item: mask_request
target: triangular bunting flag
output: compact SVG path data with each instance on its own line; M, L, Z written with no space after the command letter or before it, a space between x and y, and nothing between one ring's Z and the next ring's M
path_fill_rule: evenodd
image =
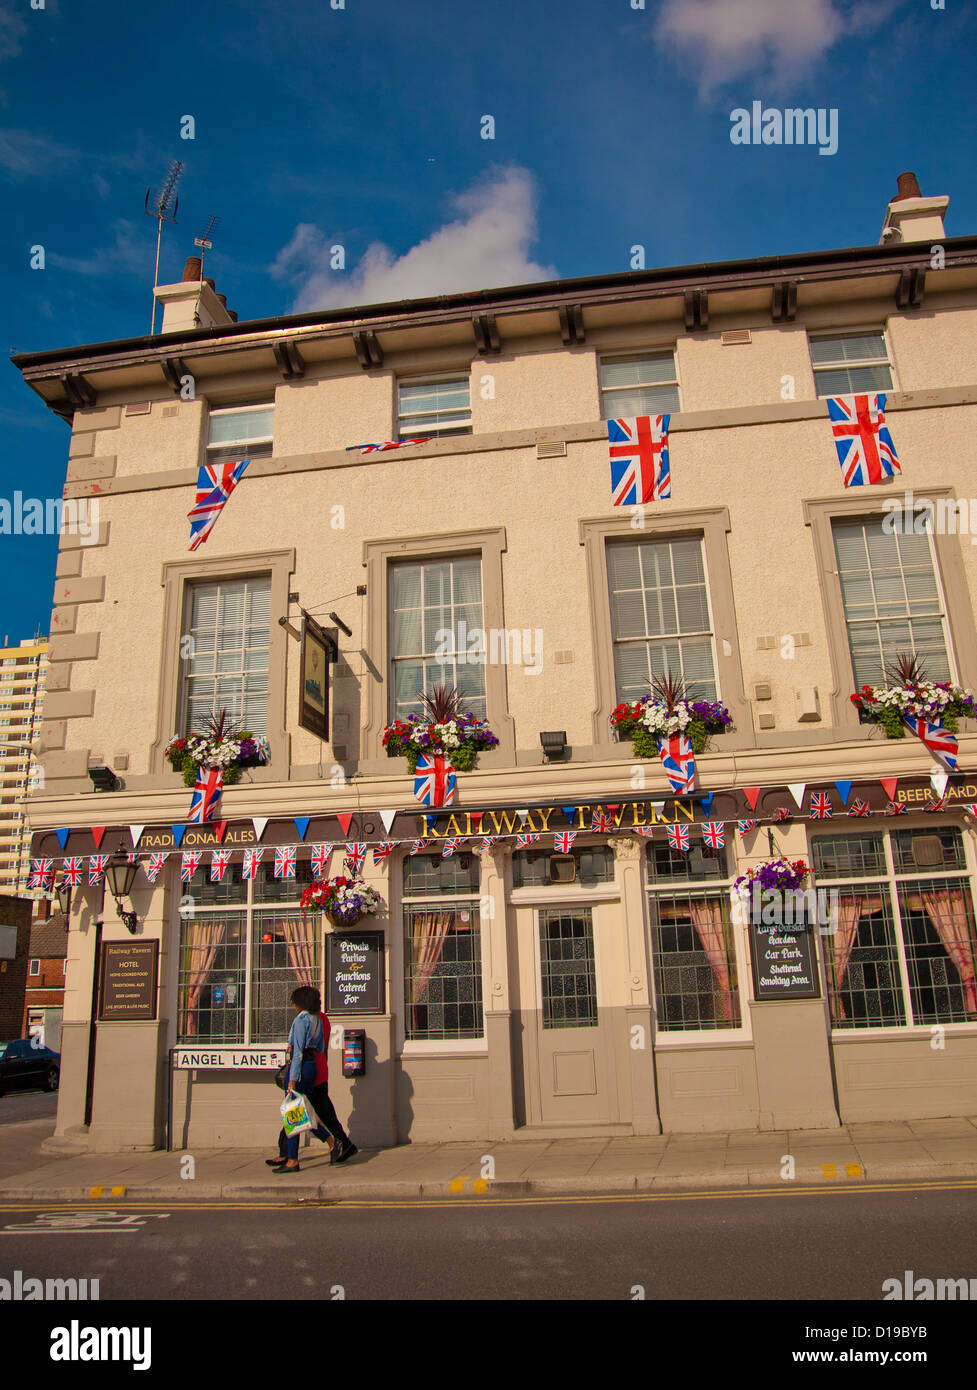
M744 793L751 809L755 811L762 788L756 787L744 788Z
M516 814L518 815L521 825L525 823L528 817L528 808L517 809Z
M563 806L561 809L568 820L572 823L576 814L578 808L575 806Z
M337 818L344 835L348 835L350 826L354 813L337 813Z
M847 806L851 790L853 784L850 779L845 781L835 781L834 784L841 798L843 805Z
M714 798L715 793L711 793L701 798L699 803L703 811L707 813L710 809Z
M70 828L62 828L55 831L60 848L64 851L70 831Z
M182 843L186 828L186 824L175 824L170 827L174 837L174 846L179 848Z
M212 828L218 843L222 843L228 826L228 821L224 820L223 821L215 822Z
M107 827L101 826L99 827L91 827L91 832L95 843L96 849L100 849L103 838Z
M802 809L806 786L803 782L798 784L788 784L787 788L799 809Z
M300 839L304 841L311 817L307 816L294 818L294 823L298 832Z
M252 822L256 839L260 841L268 822L268 817L252 817Z
M660 815L664 809L665 801L654 801L651 803L653 811L656 815Z
M470 815L473 830L477 833L481 831L481 823L484 813L481 811L472 811Z
M894 801L896 789L898 784L899 778L894 778L880 779L880 782L890 801Z
M933 772L930 776L931 783L939 798L943 798L949 779L949 774L941 772Z
M137 848L140 839L145 828L145 825L131 825L129 826L133 849Z
M393 822L397 814L397 810L380 810L379 815L384 828L385 832L389 834Z

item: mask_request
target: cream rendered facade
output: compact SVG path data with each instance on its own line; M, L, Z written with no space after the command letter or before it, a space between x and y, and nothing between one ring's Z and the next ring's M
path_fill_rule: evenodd
M830 532L832 520L877 517L889 496L969 498L977 430L977 239L926 239L817 255L629 274L239 325L211 304L204 329L170 317L160 336L15 359L27 380L72 426L65 497L98 499L98 544L65 535L58 561L42 749L46 783L29 801L37 853L51 853L54 827L74 828L73 853L89 853L89 827L184 823L190 795L162 755L180 715L180 653L189 584L263 574L271 581L268 724L272 763L225 790L222 814L232 826L356 813L362 839L383 839L376 813L414 805L403 762L383 756L381 731L390 716L389 567L398 560L480 555L484 627L542 630L542 671L487 667L487 715L501 745L458 779L459 810L668 799L662 768L612 740L608 718L616 700L606 547L633 539L702 538L717 686L736 723L697 760L702 791L899 778L925 785L933 760L917 740L888 741L858 722L848 698L854 682ZM663 1028L649 915L649 840L627 831L630 814L611 838L612 871L596 884L514 886L512 852L503 844L478 855L482 1034L443 1041L406 1038L403 849L364 871L388 905L374 925L386 931L386 1013L342 1020L367 1032L367 1073L350 1083L331 1070L331 1092L361 1146L442 1138L820 1127L851 1121L977 1113L977 1018L947 1023L939 1047L929 1024L850 1028L829 1017L824 942L819 943L820 998L785 1002L754 999L746 926L731 928L737 1027L675 1030ZM75 891L69 939L57 1136L100 1150L269 1143L278 1113L267 1072L176 1070L181 886L176 855L155 887L140 870L132 894L140 938L160 941L158 1019L98 1023L92 1086L87 1087L99 888ZM639 528L632 509L611 507L599 359L673 349L681 404L671 417L672 500L648 505ZM885 486L843 489L824 403L817 395L809 346L814 336L882 332L893 377L886 410L904 473ZM212 409L274 401L273 455L253 461L205 546L188 553L188 514ZM551 1029L541 1012L541 918L553 907L590 914L598 1021L589 1028ZM447 374L470 379L471 433L385 454L348 453L348 445L397 438L397 380ZM334 670L330 745L297 726L299 648L279 622L304 607L319 615L334 608L352 630ZM977 551L965 535L934 537L954 676L977 689ZM956 826L972 884L977 844L961 807L936 817L920 809L899 819L899 829ZM768 855L766 833L742 840L727 824L731 876ZM784 853L810 859L815 823L799 815L776 831ZM123 788L95 795L87 771L96 762L115 768ZM545 762L538 734L564 729L571 757ZM977 768L977 732L962 727L959 768ZM161 292L168 312L207 287L190 283ZM107 900L102 941L129 939Z

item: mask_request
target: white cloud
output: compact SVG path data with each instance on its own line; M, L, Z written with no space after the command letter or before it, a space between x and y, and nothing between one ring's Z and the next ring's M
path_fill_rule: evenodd
M843 10L834 0L665 0L655 25L655 37L661 46L672 48L696 75L702 97L707 97L719 86L750 74L773 77L775 81L789 81L818 62L844 33L867 32L880 26L901 0L858 0Z
M504 286L556 278L556 269L530 260L529 251L536 238L536 191L531 173L515 166L495 171L482 182L452 199L458 215L399 257L384 243L372 242L355 268L331 269L331 246L342 242L342 236L326 237L313 223L300 223L270 269L272 274L299 287L292 309L296 312L358 304L368 304Z
M67 257L48 250L46 260L52 266L86 276L129 274L145 276L147 286L152 281L155 232L150 225L148 233L144 224L118 218L112 225L116 239L111 247L97 251L86 257Z

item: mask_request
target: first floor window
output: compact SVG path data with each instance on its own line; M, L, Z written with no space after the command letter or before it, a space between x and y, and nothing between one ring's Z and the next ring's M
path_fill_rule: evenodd
M877 333L813 338L810 344L811 358L818 397L886 391L893 386L884 335Z
M184 685L183 733L205 732L211 715L226 709L231 727L266 736L268 721L268 683L271 580L266 574L243 579L193 584L189 592Z
M207 464L216 465L248 459L271 457L273 449L274 403L252 405L210 410L208 425Z
M469 376L453 378L438 378L415 381L402 381L398 383L399 436L402 441L419 437L432 438L472 433Z
M483 1037L482 967L478 900L479 868L477 856L463 853L444 860L439 856L409 856L404 860L405 1000L405 1035L408 1040L446 1040Z
M484 654L484 634L473 642L472 633L481 633L483 620L481 560L477 555L415 563L401 563L391 566L390 590L393 708L390 715L401 718L424 712L422 696L437 687L456 687L463 697L463 711L484 717L486 713L485 660L468 660L470 654Z
M670 349L664 352L602 358L599 365L602 418L609 419L669 413L679 411L679 396L674 354Z
M182 1042L238 1044L281 1042L287 1036L294 1014L289 998L299 984L322 989L321 920L318 914L303 914L299 905L301 891L311 878L309 861L299 861L295 880L274 880L272 865L261 866L258 878L243 883L240 865L230 865L221 884L209 882L209 868L200 868L185 891L194 899L194 914L181 922L178 1035Z
M832 1024L838 1028L926 1025L977 1021L977 986L975 982L975 951L977 947L973 902L961 831L955 827L816 837L813 842L813 863L818 885L835 890L836 925L826 942L826 969Z

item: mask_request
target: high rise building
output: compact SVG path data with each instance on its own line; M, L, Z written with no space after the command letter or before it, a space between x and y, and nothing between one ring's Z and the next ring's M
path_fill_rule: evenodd
M30 830L25 817L23 803L29 786L37 783L40 775L35 767L32 746L40 731L48 655L48 642L36 636L11 647L6 636L0 652L0 892L19 893L26 888L30 854Z

